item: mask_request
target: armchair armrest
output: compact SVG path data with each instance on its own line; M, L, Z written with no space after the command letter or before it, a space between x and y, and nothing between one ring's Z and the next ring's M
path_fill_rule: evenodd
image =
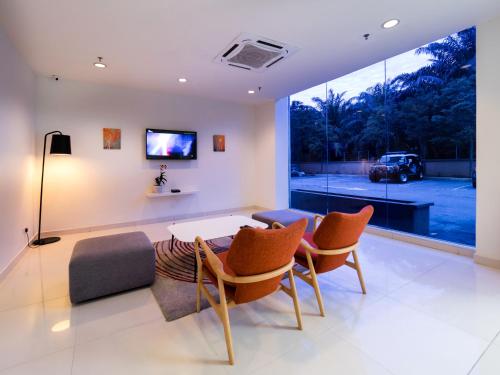
M282 224L278 222L273 222L272 227L272 229L279 229L284 228L286 227Z
M253 283L268 280L284 274L288 271L292 269L295 263L295 258L294 260L293 256L289 263L277 269L265 273L248 276L233 276L225 274L222 278L225 282L226 281L237 284L242 284Z
M314 223L313 227L313 231L316 231L320 223L324 218L324 216L317 214L315 215L314 216L313 223Z
M196 258L200 267L201 267L201 263L200 246L204 252L208 262L216 274L224 273L223 265L219 258L215 254L212 250L201 237L197 236L195 240L195 248Z
M335 249L319 249L312 246L311 246L309 242L303 238L301 242L302 247L306 250L306 252L315 254L320 255L338 255L347 253L352 251L355 250L358 244L357 242L354 244L343 248Z

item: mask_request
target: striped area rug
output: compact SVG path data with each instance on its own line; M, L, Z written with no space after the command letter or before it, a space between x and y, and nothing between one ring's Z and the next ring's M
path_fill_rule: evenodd
M153 243L156 254L156 278L154 283L151 287L154 296L166 320L171 321L196 312L196 281L194 275L195 254L194 247L194 243L188 243L175 240L173 245L173 249L170 251L170 240ZM226 250L233 239L227 237L208 241L207 242L208 246L216 253ZM209 307L208 301L202 298L202 309ZM208 285L208 287L214 295L217 295L217 291L212 285ZM202 251L202 258L206 257ZM208 280L203 281L208 284Z
M171 278L179 281L196 283L196 278L194 277L195 265L195 244L191 243L175 240L171 251L170 247L171 245L171 240L155 242L153 245L156 253L156 276ZM231 238L223 238L207 241L207 245L216 253L227 250L231 242ZM205 259L205 254L201 252L202 259ZM204 282L209 283L207 278Z

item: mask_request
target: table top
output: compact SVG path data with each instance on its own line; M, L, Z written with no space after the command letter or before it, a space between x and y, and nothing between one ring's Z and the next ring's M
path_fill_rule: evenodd
M194 242L196 237L199 236L203 239L207 240L235 235L240 230L242 226L247 226L263 228L267 228L269 226L262 222L243 216L235 215L233 216L229 216L205 219L194 221L178 223L168 226L168 229L176 239L185 242Z

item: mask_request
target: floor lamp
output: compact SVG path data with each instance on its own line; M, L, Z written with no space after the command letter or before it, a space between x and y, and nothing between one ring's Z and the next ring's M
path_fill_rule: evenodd
M56 242L60 240L60 237L53 237L41 238L41 229L42 207L43 194L44 172L45 163L46 145L47 136L52 135L50 151L50 154L59 155L71 155L71 143L69 135L63 135L61 131L53 131L45 134L44 138L43 157L42 166L41 183L40 196L39 209L38 232L37 239L32 242L33 245L44 245Z

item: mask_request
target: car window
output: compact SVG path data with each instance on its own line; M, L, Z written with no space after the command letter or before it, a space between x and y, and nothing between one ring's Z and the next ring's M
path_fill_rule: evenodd
M380 158L380 163L389 163L404 162L404 157L398 156L393 156L385 155Z

